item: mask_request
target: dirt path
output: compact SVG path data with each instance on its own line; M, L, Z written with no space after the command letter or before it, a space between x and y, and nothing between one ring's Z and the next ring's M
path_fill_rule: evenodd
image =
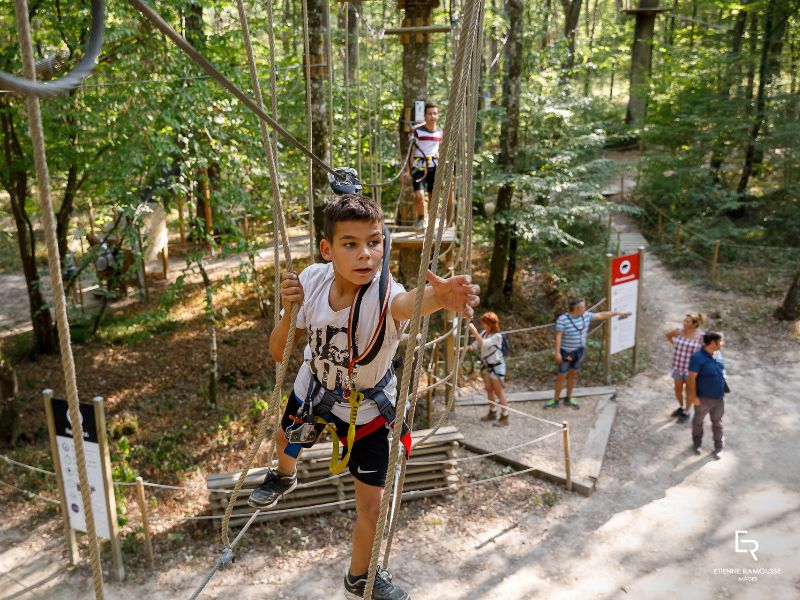
M406 529L415 534L395 540L392 563L397 579L418 599L451 599L674 598L788 599L800 597L800 447L797 442L800 431L800 344L785 328L757 321L758 308L724 293L708 292L676 281L654 257L647 253L642 319L646 370L620 387L618 413L597 491L590 499L568 494L549 512L535 508L498 518L483 518L479 506L472 520L455 528L443 527L440 507ZM691 453L689 427L667 418L674 405L666 369L670 352L662 334L692 309L714 316L710 326L725 331L727 367L733 392L726 403L725 428L727 446L721 461L711 459L708 425L703 456ZM286 548L295 568L266 563L256 547L243 547L234 566L216 576L203 598L341 598L340 580L347 558L348 543L330 543L325 552ZM30 531L0 527L0 563L0 598L39 598L80 599L92 597L88 568L65 572L58 527L50 525ZM215 541L209 538L208 554L185 558L180 566L159 568L157 575L146 580L140 571L122 586L106 579L106 598L187 598L208 567ZM745 530L744 538L758 542L757 558L735 551L735 531ZM729 572L738 569L762 569L756 572Z

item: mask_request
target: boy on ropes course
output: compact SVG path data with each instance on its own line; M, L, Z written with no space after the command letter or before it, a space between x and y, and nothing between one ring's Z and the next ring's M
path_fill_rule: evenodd
M252 492L248 503L259 510L273 506L297 486L296 464L301 450L311 446L325 426L335 435L331 471L340 472L347 466L355 481L356 520L352 532L352 555L344 581L346 598L355 599L363 596L389 461L391 428L398 422L403 429L406 454L410 448L410 435L402 417L394 418L397 389L394 358L402 331L413 314L416 290L406 291L388 272L390 242L380 207L371 199L355 193L345 193L326 207L320 254L328 262L313 264L299 274L284 273L280 287L283 312L279 323L271 333L269 346L272 357L279 362L288 336L293 334L295 342L305 341L304 358L276 436L277 468L270 468L263 483ZM443 279L429 272L422 302L422 316L445 309L471 316L479 301L479 289L466 274ZM405 600L411 597L391 580L389 572L379 568L372 594L372 599ZM295 332L289 332L291 304L300 303ZM339 439L345 447L342 460L337 460Z
M426 103L424 114L424 123L413 130L410 136L410 143L415 147L410 156L410 175L414 192L414 212L416 229L425 229L425 190L431 197L433 190L436 170L439 158L439 147L442 141L443 131L436 126L439 118L439 109L437 105L432 103Z

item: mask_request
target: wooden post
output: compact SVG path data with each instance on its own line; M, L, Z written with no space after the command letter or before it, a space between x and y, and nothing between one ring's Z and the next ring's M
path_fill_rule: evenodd
M571 470L570 445L569 438L569 426L567 421L562 422L563 440L565 471L565 484L567 491L572 491Z
M603 362L604 380L606 385L611 384L610 351L610 333L611 335L610 319L604 320L604 351ZM605 277L606 301L606 309L610 311L611 301L611 291L612 263L613 255L609 253L606 254Z
M616 255L616 256L620 256L621 254L621 232L617 231Z
M90 232L93 238L95 236L95 215L93 205L91 201L92 200L88 200L88 216Z
M676 225L674 246L675 252L681 252L681 224L677 221Z
M162 249L160 254L161 254L162 269L163 277L166 280L168 277L169 264L168 249L168 245L165 245Z
M658 213L657 232L657 240L660 244L663 240L663 224L664 218L663 211L659 209Z
M125 578L125 571L122 556L122 552L119 533L111 468L111 461L107 438L107 428L106 424L103 397L93 397L93 403L100 457L103 463L102 468L103 482L105 489L106 510L108 517L108 524L115 578L122 582Z
M635 340L632 352L632 370L631 375L633 376L637 373L638 359L638 350L641 327L640 309L643 290L644 260L644 247L638 247L639 265L639 275L636 308Z
M60 500L60 505L68 557L72 566L77 565L79 556L77 542L75 532L70 525L68 513L68 505L64 490L64 484L57 445L55 425L51 402L54 392L50 389L46 389L42 391L44 403L50 443L50 447L54 468L56 474L58 491Z
M620 174L620 190L619 199L624 202L625 196L624 172Z
M714 245L710 268L710 277L712 282L716 282L717 278L717 272L718 262L720 250L720 242L721 241L717 240Z
M145 548L150 568L154 568L154 559L152 545L150 536L149 521L144 487L142 477L138 476L136 480L137 501L139 505L142 518L142 522L145 541Z
M178 196L176 199L177 203L178 213L179 226L180 238L181 243L185 243L186 239L185 232L184 211L183 200Z

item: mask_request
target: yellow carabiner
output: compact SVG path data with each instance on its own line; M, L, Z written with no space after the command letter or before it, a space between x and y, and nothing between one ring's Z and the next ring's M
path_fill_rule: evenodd
M347 449L343 458L339 461L339 438L337 434L335 426L329 423L327 426L331 434L333 446L329 470L334 474L339 474L345 469L348 463L355 439L356 423L359 405L363 401L364 397L363 393L351 390L349 398L350 410L349 424L347 436Z

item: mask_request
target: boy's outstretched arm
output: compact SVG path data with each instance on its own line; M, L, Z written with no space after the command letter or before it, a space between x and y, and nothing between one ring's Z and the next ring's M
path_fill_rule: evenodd
M480 289L478 285L472 284L470 275L460 275L445 279L437 276L428 270L427 280L430 285L424 287L421 315L425 316L433 313L441 309L449 310L463 314L466 318L471 318L474 313L474 307L478 306ZM416 289L399 294L393 301L391 308L392 317L399 322L412 319L415 300Z
M294 272L288 272L283 275L280 287L283 313L278 323L271 332L269 342L269 349L271 357L279 364L282 359L284 349L289 332L292 304L297 303L302 304L304 297L303 289L298 277ZM295 328L295 346L305 332L303 329Z

